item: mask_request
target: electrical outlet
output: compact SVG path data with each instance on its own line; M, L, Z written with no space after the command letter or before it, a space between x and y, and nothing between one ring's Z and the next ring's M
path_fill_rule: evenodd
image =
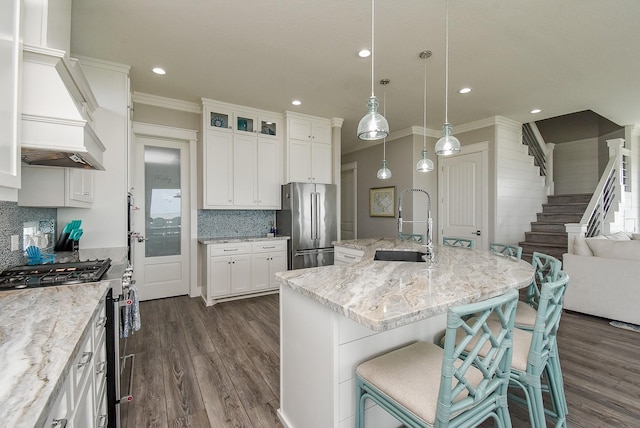
M17 235L11 235L11 251L15 251L19 250L19 236Z

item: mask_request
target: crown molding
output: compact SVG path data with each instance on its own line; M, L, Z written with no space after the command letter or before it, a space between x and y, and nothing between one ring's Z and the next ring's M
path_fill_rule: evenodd
M133 92L132 99L134 103L149 105L164 108L198 114L203 113L200 105L196 103L169 98L138 92Z

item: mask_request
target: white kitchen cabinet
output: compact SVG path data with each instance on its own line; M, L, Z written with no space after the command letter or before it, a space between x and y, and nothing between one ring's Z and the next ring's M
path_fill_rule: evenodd
M0 43L0 73L3 77L0 81L0 91L3 95L0 99L0 154L0 187L5 187L15 189L20 187L20 163L19 159L20 149L19 105L20 57L20 22L21 0L9 0L0 2L0 34L2 34L2 43Z
M276 279L275 272L287 271L287 259L286 254L287 246L287 242L283 240L281 241L266 241L254 242L252 248L252 291L259 291L278 288L279 284Z
M251 247L250 243L224 243L222 244L212 244L207 246L207 284L204 297L208 305L215 298L227 297L233 295L250 291L251 285Z
M286 172L287 182L308 182L332 184L332 156L331 125L330 120L287 112L287 142L286 146L287 154Z
M336 245L334 248L334 264L339 266L343 266L355 263L360 262L365 251L356 249L341 247Z
M203 196L201 205L203 209L280 209L280 186L282 182L282 116L274 113L203 99L204 137L202 146L203 150L202 181Z
M22 206L43 207L66 207L91 208L94 200L93 185L93 170L70 168L29 166L22 166L22 187L18 193L18 205Z
M106 331L105 300L101 299L97 313L90 322L86 334L71 361L71 367L54 402L53 406L43 426L44 428L55 427L78 428L106 426L107 421L106 364Z
M287 241L282 239L251 241L203 244L207 248L202 253L205 259L202 264L206 265L203 279L207 281L202 288L202 296L207 306L212 305L220 301L236 299L277 290L279 286L275 279L274 273L287 270Z

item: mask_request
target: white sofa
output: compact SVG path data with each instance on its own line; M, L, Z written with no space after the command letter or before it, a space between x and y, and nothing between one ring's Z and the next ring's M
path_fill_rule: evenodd
M566 291L564 305L566 309L606 318L640 325L640 235L621 232L613 235L588 238L574 238L572 252L563 255L563 269L569 274L570 280Z

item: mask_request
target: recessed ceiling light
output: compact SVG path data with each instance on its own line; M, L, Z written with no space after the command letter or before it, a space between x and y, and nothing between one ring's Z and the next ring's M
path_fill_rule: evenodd
M157 67L156 67L151 70L156 74L161 75L165 75L166 73L166 72L163 68Z
M538 108L534 109L533 109L529 112L532 114L536 114L541 112L542 110Z
M464 87L458 90L459 95L460 94L466 94L471 92L472 90L472 89L468 87Z
M362 58L366 58L370 56L371 55L371 51L367 49L363 49L358 52L358 56Z
M293 103L291 104L297 106L301 105L301 101L297 100L294 100L290 103Z

